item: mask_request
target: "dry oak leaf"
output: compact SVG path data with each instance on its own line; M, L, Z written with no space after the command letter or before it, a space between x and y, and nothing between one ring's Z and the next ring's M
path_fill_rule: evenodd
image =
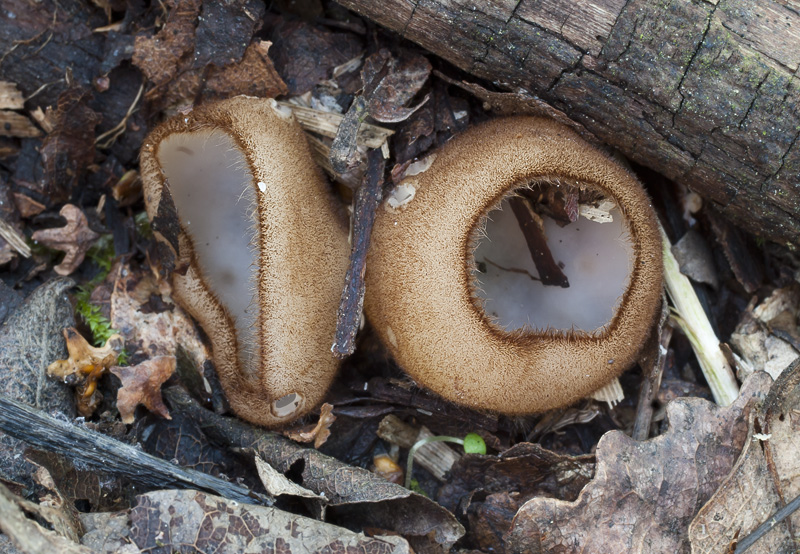
M109 274L105 282L113 284L110 300L110 321L113 328L118 330L125 340L132 364L158 356L175 356L180 347L187 355L195 367L203 369L210 357L209 351L200 337L195 325L186 312L172 302L170 298L171 288L167 281L159 281L151 273L136 266L126 263L117 263Z
M135 409L139 404L143 405L150 411L166 419L172 419L161 397L161 386L174 373L176 366L176 358L172 356L159 356L144 361L135 366L117 366L110 368L111 373L118 377L122 383L117 396L117 406L123 422L127 424L133 423Z
M515 517L507 539L507 547L516 552L538 548L542 551L557 554L577 552L652 553L681 553L690 551L688 528L698 511L711 497L730 473L747 439L747 418L752 405L765 397L772 378L760 371L744 382L738 399L730 406L720 407L700 398L685 398L672 401L667 407L670 429L662 435L646 441L636 441L619 431L606 432L597 445L595 477L581 492L575 502L567 502L549 498L535 498L524 504Z
M296 428L284 430L283 434L289 438L298 442L305 443L314 441L314 447L318 449L325 443L330 435L330 427L337 417L332 413L333 407L330 403L325 403L321 406L319 419L317 423Z
M412 552L406 540L398 536L381 536L369 537L337 526L269 507L238 503L216 496L193 490L161 490L137 496L135 504L120 521L121 525L103 525L108 519L109 514L87 514L83 521L88 531L81 539L82 543L100 553L119 551L104 545L131 542L138 548L135 552L213 552L219 554L244 554L267 553L282 554L310 552L323 553L403 554Z
M111 335L103 347L92 347L75 328L70 327L63 330L63 334L66 340L68 359L58 360L49 365L47 369L48 375L76 388L76 399L78 412L85 417L92 414L100 398L95 395L97 382L107 369L116 363L124 344L121 336L117 334Z
M693 552L708 554L727 551L792 499L800 495L800 361L795 361L775 382L760 409L749 418L748 441L734 469L707 504L701 509L689 527L689 536ZM800 512L795 512L788 521L777 524L747 550L748 554L787 554L797 552L797 535L800 524Z
M70 204L65 204L59 214L67 220L67 225L63 227L36 231L32 236L33 240L41 243L47 247L65 252L65 256L61 263L54 268L59 275L65 276L71 274L83 261L87 251L100 236L89 228L87 220L83 213L77 206Z

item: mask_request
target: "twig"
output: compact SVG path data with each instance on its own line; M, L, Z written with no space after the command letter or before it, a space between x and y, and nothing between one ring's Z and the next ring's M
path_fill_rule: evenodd
M530 202L522 197L512 197L509 202L519 226L523 233L532 259L539 274L542 284L546 286L558 286L564 288L569 288L569 280L555 261L549 248L543 226L542 219L535 212Z
M800 494L785 506L776 512L770 519L763 523L751 533L738 542L734 554L742 554L758 540L766 534L772 529L797 510L800 509Z
M136 482L154 487L196 488L242 502L272 505L272 498L255 493L246 488L194 470L184 468L143 452L135 447L103 435L54 418L29 406L0 395L0 430L39 449L67 456L74 461L83 462L105 472L125 476Z
M335 339L331 350L336 357L342 359L352 354L355 348L355 339L359 326L365 291L364 277L366 266L366 258L377 207L380 201L385 163L380 150L370 150L367 156L367 169L364 179L355 196L353 220L352 249L337 317L337 326Z
M660 388L669 345L672 337L673 327L667 324L669 309L666 296L662 294L662 311L656 332L658 336L655 340L655 355L646 362L639 361L644 374L640 390L633 430L631 435L634 440L642 441L648 439L653 412L653 402Z
M98 148L103 149L107 148L123 133L129 119L133 113L138 103L142 96L144 89L144 83L142 83L135 98L122 119L117 125L107 131L96 137L95 144ZM109 139L104 142L100 142L107 138Z

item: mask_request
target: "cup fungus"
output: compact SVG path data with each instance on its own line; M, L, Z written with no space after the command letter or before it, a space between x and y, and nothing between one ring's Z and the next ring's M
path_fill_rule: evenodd
M402 181L403 190L415 190L413 198L402 206L387 201L376 218L367 267L365 308L368 318L401 367L419 383L451 401L472 407L512 415L540 412L573 403L605 385L634 363L659 309L662 292L662 260L656 218L646 194L631 174L562 125L543 118L520 117L497 120L472 128L443 147L427 170ZM533 264L537 238L523 228L542 224L527 197L537 195L545 184L554 188L616 205L610 214L615 223L597 223L581 219L562 228L549 221L543 225L553 260ZM508 231L509 237L497 237L500 231Z
M309 411L322 399L339 366L330 349L349 254L346 225L323 178L312 161L306 140L290 111L280 108L273 100L239 97L199 108L165 122L148 136L141 153L141 169L148 215L168 265L173 265L172 280L174 298L197 319L209 337L219 378L231 406L241 418L270 427L290 421Z

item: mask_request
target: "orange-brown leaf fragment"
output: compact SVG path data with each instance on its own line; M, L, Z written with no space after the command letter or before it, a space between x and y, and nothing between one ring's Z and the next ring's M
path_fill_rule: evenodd
M32 236L33 240L39 242L48 247L65 252L65 256L61 263L54 268L57 274L65 276L71 274L82 262L87 251L99 237L99 234L90 229L86 218L82 211L76 206L71 204L65 204L59 214L67 220L67 226L36 231Z
M124 342L119 334L111 335L103 347L92 347L75 328L70 327L63 330L69 356L63 360L57 360L48 366L47 371L49 376L59 379L65 383L76 388L76 402L78 411L82 416L87 417L92 414L99 401L99 396L96 392L97 381L105 372L108 368L115 364L124 346Z
M161 397L161 386L174 373L176 366L176 358L172 356L159 356L147 360L135 366L113 367L109 370L121 380L123 386L118 390L117 404L123 423L129 424L134 422L134 409L140 404L145 406L149 411L167 419L172 419Z
M314 447L318 448L324 444L330 435L330 426L336 419L332 412L333 406L328 403L324 403L320 409L320 416L318 422L315 424L308 425L297 428L286 430L284 434L293 440L304 443L314 441Z

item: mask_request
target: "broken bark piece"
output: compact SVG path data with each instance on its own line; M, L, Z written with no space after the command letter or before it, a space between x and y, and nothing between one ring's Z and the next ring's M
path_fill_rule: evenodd
M40 150L42 163L44 167L44 176L40 183L44 190L45 198L51 205L67 201L81 180L87 169L94 160L96 151L95 144L95 127L103 120L101 115L88 106L92 96L91 90L74 85L59 95L58 102L55 108L48 107L45 115L54 127L43 140Z
M508 201L523 233L531 255L543 285L550 285L565 288L569 287L568 279L554 259L547 244L547 239L544 229L544 224L541 218L533 209L530 203L521 197L514 197Z
M747 293L751 294L757 291L764 279L764 268L757 251L742 232L712 210L708 210L708 215L712 230L729 263L737 281L741 284Z
M33 124L31 120L22 114L8 110L0 110L0 136L27 138L37 137L42 134L41 130Z
M60 210L60 215L67 220L67 225L63 227L37 231L33 233L32 240L39 242L48 247L65 252L64 259L53 269L60 275L70 275L82 262L88 250L101 235L89 229L87 219L83 213L76 205L67 204Z
M16 83L5 81L0 81L0 109L4 110L8 109L15 110L19 110L24 109L24 98L21 91L17 87Z
M415 463L430 472L433 477L444 483L446 474L462 456L443 442L431 442L422 446L416 451L414 459ZM432 432L424 426L418 428L404 422L394 415L387 415L381 422L377 432L378 436L392 444L396 444L402 448L411 449L418 441L435 436Z
M334 171L341 174L350 170L359 163L356 147L359 128L368 115L366 99L359 94L353 101L340 124L330 150L330 163Z

